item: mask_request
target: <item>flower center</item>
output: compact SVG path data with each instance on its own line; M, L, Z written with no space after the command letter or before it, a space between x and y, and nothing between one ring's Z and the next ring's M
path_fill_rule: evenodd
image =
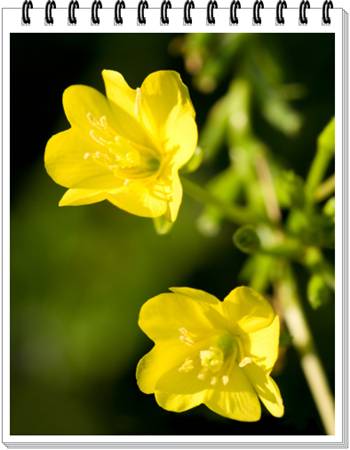
M184 328L179 329L180 334L179 339L183 344L197 348L193 353L191 357L187 357L179 367L178 371L182 373L194 372L197 379L208 383L213 386L220 382L224 386L228 384L230 380L230 373L233 365L238 359L240 368L251 362L250 357L243 357L239 340L234 336L226 331L211 337L206 341L208 345L202 345L195 334Z
M199 352L200 362L202 368L204 372L208 372L215 373L221 370L222 366L224 362L224 355L222 351L219 347L211 346L210 345L209 349L202 350Z
M90 158L98 164L103 165L117 177L127 181L133 179L142 179L147 178L155 174L159 171L161 164L159 152L148 145L144 145L133 142L128 139L116 134L115 130L109 125L106 116L102 116L97 119L93 114L89 112L86 117L91 127L89 131L89 135L92 140L99 145L99 150L92 153L87 152L82 156L86 160Z
M229 373L231 365L235 362L237 353L237 344L234 337L228 333L225 333L216 337L215 344L206 349L200 351L199 354L200 366L197 378L200 380L209 382L212 387L220 381L225 386L229 381Z

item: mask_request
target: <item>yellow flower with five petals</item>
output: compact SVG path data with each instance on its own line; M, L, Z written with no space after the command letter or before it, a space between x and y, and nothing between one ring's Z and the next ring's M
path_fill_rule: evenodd
M175 221L182 199L182 188L178 173L179 169L189 161L195 150L197 143L197 130L194 111L187 88L183 83L178 73L174 71L158 71L147 76L140 88L132 89L120 73L109 70L102 71L106 92L106 97L91 87L80 85L69 86L63 94L63 106L71 128L55 135L48 141L45 152L45 166L48 173L58 184L69 188L60 201L60 206L89 204L105 200L126 211L139 216L156 218L162 216L169 222Z
M261 411L260 400L272 415L280 418L285 412L279 389L270 374L278 355L279 331L279 320L268 301L252 289L247 287L237 287L221 302L215 297L201 290L183 287L169 289L173 292L161 294L147 301L141 308L139 319L139 326L155 343L153 349L140 360L136 372L138 387L146 394L154 393L157 403L164 409L176 412L181 412L202 404L218 414L238 421L256 421L260 419Z

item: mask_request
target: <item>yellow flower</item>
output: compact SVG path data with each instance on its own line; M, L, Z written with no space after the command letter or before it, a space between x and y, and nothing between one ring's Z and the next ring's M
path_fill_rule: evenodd
M278 386L271 377L270 373L278 355L279 327L279 319L268 302L259 294L252 289L245 287L235 288L222 302L204 291L183 287L169 289L173 292L161 294L147 301L140 311L139 326L155 343L154 348L139 361L136 372L136 376L139 388L146 394L154 393L157 403L164 409L177 412L185 411L203 403L211 410L223 416L240 421L258 421L262 413L259 398L272 415L280 418L285 412Z
M48 141L45 153L45 164L48 174L59 184L69 188L60 201L60 206L89 204L105 200L109 201L116 206L133 214L146 217L164 217L171 222L175 221L182 198L182 188L177 171L193 156L197 142L197 130L194 111L187 88L182 82L178 73L173 71L158 71L147 76L140 88L131 89L120 73L109 70L102 71L106 92L106 97L91 87L80 85L71 86L63 93L63 106L71 128L55 135Z

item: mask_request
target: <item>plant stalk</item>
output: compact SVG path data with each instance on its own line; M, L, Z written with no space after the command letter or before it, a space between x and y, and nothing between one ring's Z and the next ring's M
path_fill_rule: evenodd
M182 177L182 181L184 188L185 193L191 197L195 200L203 204L207 205L211 205L217 208L223 215L225 217L236 224L241 225L252 223L254 223L257 221L257 217L245 208L231 205L221 200L207 190L203 188L194 182L186 178Z
M325 430L328 435L334 435L335 431L334 402L322 364L316 351L311 332L305 316L303 308L298 296L296 283L290 265L286 262L281 262L281 273L278 280L275 285L276 297L282 310L284 319L292 337L294 346L299 353L301 366L317 408ZM267 214L272 222L279 222L281 217L277 197L273 185L272 179L267 162L262 155L262 158L265 175L261 178L261 185L267 185L266 191L270 194L265 196L265 205ZM319 151L315 159L309 180L309 186L310 192L313 192L313 188L321 178L328 163L328 159L325 155L325 152Z
M315 200L320 202L326 199L332 195L334 193L335 189L335 176L334 174L331 176L321 184L319 185L315 191L314 196Z
M283 310L283 314L285 321L293 340L293 344L300 356L300 360L302 369L319 413L321 420L328 435L334 435L335 431L334 402L332 393L328 384L327 378L318 355L316 351L312 336L298 296L292 274L288 271L289 273L284 274L276 284L275 289L276 295Z

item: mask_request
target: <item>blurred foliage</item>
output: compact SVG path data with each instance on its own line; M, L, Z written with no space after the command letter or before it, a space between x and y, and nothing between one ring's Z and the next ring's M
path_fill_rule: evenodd
M200 144L205 156L204 163L211 163L224 150L227 155L226 163L207 183L208 192L192 187L189 194L207 205L198 222L199 231L208 236L217 235L224 220L228 219L240 227L234 232L233 241L237 248L250 255L241 273L241 279L271 297L292 338L292 344L298 352L306 380L314 397L326 434L334 434L334 403L332 390L327 381L300 297L300 285L305 283L295 272L294 265L308 277L306 297L313 310L325 305L334 297L334 267L332 262L327 261L326 252L335 246L334 202L335 174L325 179L326 174L332 170L335 148L335 124L332 107L329 111L328 122L317 138L315 153L305 178L296 172L292 164L280 161L270 147L270 137L263 139L255 129L255 124L259 117L288 138L300 133L303 120L302 114L292 106L292 101L306 94L302 85L285 83L286 74L280 61L269 48L262 46L260 35L211 35L206 36L187 35L179 47L184 56L186 67L192 72L196 86L205 93L216 90L226 74L232 79L209 114L201 134ZM311 358L315 363L309 364Z
M329 169L320 156L318 175L308 175L308 169L314 158L316 137L334 113L334 35L246 35L242 34L140 35L50 35L11 35L11 434L201 434L303 434L320 434L324 432L287 331L283 328L281 338L281 356L276 373L286 406L286 414L280 421L266 415L256 424L238 423L221 418L201 407L181 415L160 410L152 397L139 392L133 377L137 361L152 345L136 326L139 308L146 300L173 285L187 285L207 290L221 298L242 280L248 280L257 290L269 292L271 277L277 273L276 256L292 258L301 297L331 385L334 379L334 326L333 287L334 203L331 164ZM201 148L186 169L189 177L207 185L213 201L203 209L185 197L178 220L168 235L158 236L148 221L128 215L106 204L75 208L58 208L57 203L63 191L44 172L42 160L45 144L49 136L64 128L61 98L64 87L80 82L103 89L98 75L103 68L119 70L135 86L151 71L168 68L178 70L189 87L197 114ZM270 182L275 186L277 202L288 233L281 239L272 223L277 219L276 204L266 213L266 199L270 194L260 183L266 179L266 165L270 170ZM232 245L232 229L227 216L241 219L242 228L235 227L235 240L251 254L246 256ZM319 141L319 153L330 159L327 131ZM167 224L157 222L158 231L167 232ZM201 201L203 192L194 189L193 196ZM224 216L218 208L217 201L226 207ZM199 171L190 174L202 162Z

